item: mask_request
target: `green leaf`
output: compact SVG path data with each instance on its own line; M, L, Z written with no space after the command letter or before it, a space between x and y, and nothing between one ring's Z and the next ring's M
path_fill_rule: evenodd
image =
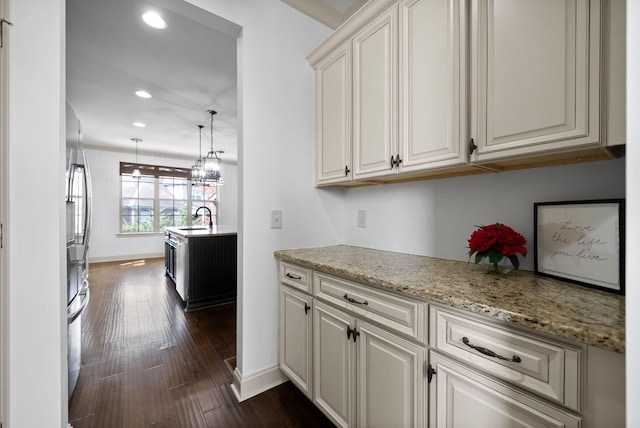
M477 264L481 262L484 258L487 255L483 253L477 253L475 257L475 263Z
M515 269L518 269L519 267L519 261L516 255L510 255L512 256L508 256L511 262Z
M493 250L489 250L488 253L490 263L498 263L501 259L502 261L503 256L500 252Z

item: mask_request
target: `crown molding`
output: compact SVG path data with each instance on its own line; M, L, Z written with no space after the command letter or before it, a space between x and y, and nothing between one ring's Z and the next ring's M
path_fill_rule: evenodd
M329 3L323 0L280 0L290 6L333 29L338 28L345 21L356 11L365 4L368 0L353 0L352 4L345 10L341 10L333 6Z

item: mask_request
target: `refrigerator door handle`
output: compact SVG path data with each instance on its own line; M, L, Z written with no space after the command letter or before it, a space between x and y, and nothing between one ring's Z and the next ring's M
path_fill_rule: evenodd
M88 287L83 287L83 289L77 294L82 297L82 301L79 308L73 312L67 314L68 324L73 323L77 319L88 304L90 299L90 291Z

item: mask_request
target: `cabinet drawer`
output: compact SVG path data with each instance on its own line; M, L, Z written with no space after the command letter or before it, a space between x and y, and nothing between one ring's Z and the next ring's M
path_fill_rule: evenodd
M314 286L314 295L338 306L354 312L360 317L373 321L399 333L415 339L421 343L426 344L427 337L426 318L426 303L404 298L396 295L325 274L314 272L313 282Z
M284 262L280 262L279 274L281 282L295 288L305 292L311 294L311 270L292 264Z
M576 411L580 411L580 387L582 356L582 349L558 343L471 316L435 306L430 306L430 343L433 348L453 356L472 366L476 367L484 372L529 390Z

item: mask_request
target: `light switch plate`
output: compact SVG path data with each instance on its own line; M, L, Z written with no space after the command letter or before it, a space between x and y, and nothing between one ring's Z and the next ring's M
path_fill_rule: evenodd
M358 227L361 228L366 228L367 218L367 211L365 210L358 210Z
M271 228L274 229L281 229L282 227L282 211L280 210L272 210L271 213Z

